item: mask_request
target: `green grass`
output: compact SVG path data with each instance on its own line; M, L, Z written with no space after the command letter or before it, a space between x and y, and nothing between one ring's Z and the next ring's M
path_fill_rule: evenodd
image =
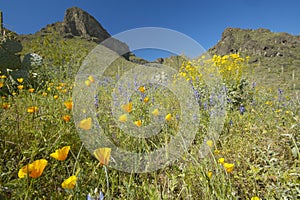
M247 88L247 94L253 94L254 101L247 100L245 104L246 112L242 115L237 107L228 110L224 126L219 138L210 149L208 155L204 159L199 155L204 136L208 133L209 111L202 105L199 110L201 117L200 127L192 144L183 154L171 164L154 172L137 174L119 171L107 166L107 176L105 170L83 145L73 121L72 112L65 107L64 102L72 99L72 89L74 85L74 75L79 66L80 60L84 58L89 48L84 42L67 40L66 43L76 44L63 55L59 55L58 49L45 53L43 47L35 45L36 51L44 56L45 60L44 66L37 70L49 80L41 80L33 94L28 91L29 85L15 95L6 96L0 99L0 193L4 198L21 199L83 199L96 188L104 193L106 199L244 199L250 199L255 196L261 199L297 199L300 195L299 186L300 156L299 152L300 142L300 97L298 91L289 87L290 77L287 75L280 86L282 94L278 92L278 86L261 82L261 75L252 78L259 83L254 89L250 84ZM176 134L178 123L176 116L169 122L162 120L163 128L159 134L152 138L135 140L119 129L110 114L107 106L111 99L111 88L105 88L99 95L98 121L105 128L106 133L117 145L133 151L147 152L168 142L171 136ZM18 179L18 171L27 164L42 158L47 159L48 163L42 175L36 179L30 178ZM156 90L145 94L161 102L168 112L173 114L180 113L177 99L171 96L170 92ZM130 115L136 120L143 116L144 123L148 123L151 113L147 113L147 108L153 102L146 103L139 101L140 95L138 91L132 96L134 109ZM112 77L120 75L135 65L121 58L110 67L106 74ZM67 145L71 145L71 150L66 161L58 161L49 156L57 149ZM71 190L62 189L61 183L71 175L77 175L78 179L75 188ZM234 163L234 170L229 174L219 162L219 158L224 158L226 163ZM37 106L40 110L36 113L27 113L28 106ZM66 122L61 118L65 115L71 115L71 121ZM169 64L174 66L181 60L168 60ZM57 74L51 70L45 71L50 66L56 66ZM277 75L282 77L291 72L285 70L282 75L276 71ZM51 65L51 58L57 61L59 65ZM202 103L208 103L209 99L204 98ZM8 104L10 108L4 108L2 104ZM212 177L208 176L208 172L212 172ZM67 45L61 47L70 49ZM59 95L56 100L53 95ZM270 76L267 72L263 76ZM81 51L76 47L82 47Z

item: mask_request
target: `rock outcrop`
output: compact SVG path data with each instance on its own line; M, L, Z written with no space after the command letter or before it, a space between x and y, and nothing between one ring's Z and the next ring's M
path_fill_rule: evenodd
M110 37L110 35L95 18L86 12L81 9L77 7L74 7L67 9L65 15L63 23L65 33L69 33L75 36L81 36L87 38L96 38L100 41L102 41Z
M213 47L209 51L215 54L223 55L233 53L244 53L250 55L256 55L266 57L291 57L300 52L300 36L296 36L286 33L274 33L267 29L261 28L255 30L249 29L231 28L227 28L222 34L221 40Z
M78 37L85 39L89 41L93 41L97 43L100 43L106 39L111 38L105 45L109 48L120 54L123 54L123 52L129 52L129 46L124 43L118 40L111 37L111 36L95 18L85 11L77 7L73 7L66 10L63 22L59 22L48 25L40 30L37 34L50 34L54 31L57 32L65 38L69 38ZM128 57L128 53L123 56Z

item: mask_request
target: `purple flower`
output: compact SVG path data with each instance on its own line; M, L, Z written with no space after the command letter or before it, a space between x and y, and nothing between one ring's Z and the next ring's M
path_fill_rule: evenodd
M200 99L200 94L198 90L193 87L194 95L197 101L201 100Z
M87 200L103 200L104 199L104 195L102 191L101 190L98 196L96 188L94 192L96 194L92 195L89 193L87 196Z
M239 108L240 114L242 114L243 115L246 110L244 106L242 104Z
M207 108L207 103L205 102L203 106L206 111Z
M99 100L98 95L95 95L94 98L94 104L96 109L100 108L99 107L99 103L98 105Z

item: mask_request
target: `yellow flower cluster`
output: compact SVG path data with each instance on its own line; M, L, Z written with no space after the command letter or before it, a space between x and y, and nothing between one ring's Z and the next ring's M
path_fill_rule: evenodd
M181 68L179 70L179 75L182 77L186 78L186 80L190 81L190 80L194 81L198 79L202 80L202 74L200 73L201 71L201 64L200 66L197 62L193 62L190 61L182 63Z
M221 165L222 164L224 168L227 173L231 173L232 172L234 168L234 164L232 163L226 163L224 158L219 158L218 161Z
M222 56L219 55L215 55L211 58L207 58L203 55L200 59L186 62L183 62L181 67L179 70L179 76L184 77L185 79L194 83L195 81L199 82L203 82L203 76L206 76L210 74L219 74L223 79L226 84L235 84L239 83L242 77L243 72L246 67L250 57L243 58L238 54L231 54Z
M238 82L241 80L242 74L243 71L246 66L246 64L249 60L249 57L243 58L238 54L229 54L231 55L226 55L222 56L218 55L214 55L212 59L215 65L218 67L219 71L223 78L226 82L227 83L233 80Z
M39 111L38 107L36 106L30 106L32 107L28 107L27 110L28 113L35 113Z

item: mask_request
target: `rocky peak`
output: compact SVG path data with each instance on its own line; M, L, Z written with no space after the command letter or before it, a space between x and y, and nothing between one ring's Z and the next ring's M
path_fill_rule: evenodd
M126 58L129 58L129 53L124 54L124 52L129 52L129 48L128 45L112 37L102 26L95 18L85 11L77 7L72 7L67 9L65 13L64 19L62 22L58 22L48 25L40 30L37 34L50 34L54 31L58 33L65 38L69 38L78 37L91 41L98 43L100 43L105 40L111 38L106 41L104 45L109 48L118 53Z
M81 36L85 38L96 38L100 41L102 41L110 37L110 35L95 18L86 12L81 9L77 7L73 7L68 9L67 8L65 15L63 23L64 31L64 33L73 35L74 36Z

